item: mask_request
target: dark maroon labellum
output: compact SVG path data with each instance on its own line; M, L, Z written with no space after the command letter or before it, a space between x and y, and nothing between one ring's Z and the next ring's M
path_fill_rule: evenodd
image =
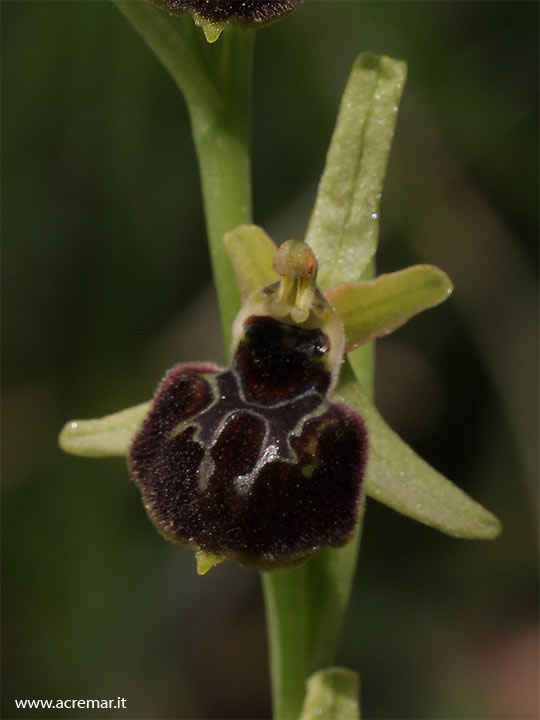
M254 26L267 24L290 12L304 0L149 0L154 4L174 14L179 14L185 12L190 12L210 22L230 22L241 25Z
M326 398L331 376L323 361L329 348L329 339L321 329L310 330L266 317L251 316L244 322L244 332L229 370L202 364L181 365L169 371L157 391L150 411L132 446L129 458L130 471L142 491L145 506L152 520L167 538L217 555L237 557L244 565L270 569L298 564L322 546L341 546L354 535L367 443L363 421L351 410Z

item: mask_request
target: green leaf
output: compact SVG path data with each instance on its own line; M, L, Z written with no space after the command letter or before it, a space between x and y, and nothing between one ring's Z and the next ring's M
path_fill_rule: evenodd
M335 397L342 400L360 414L366 423L369 434L369 456L364 488L367 495L414 519L455 537L474 539L494 539L502 530L498 519L424 461L389 428L372 403L361 390L350 370L345 370Z
M253 292L280 279L279 275L273 270L273 262L276 250L276 245L263 229L255 225L241 225L225 235L224 241L234 272L240 294L243 302Z
M65 451L72 454L88 457L126 456L132 441L149 409L151 403L147 402L97 419L83 420L74 420L66 423L59 436L59 445Z
M387 57L364 53L359 56L354 65L343 96L338 117L305 240L312 248L319 262L319 285L323 291L336 283L359 281L377 248L379 205L391 142L396 120L398 106L406 76L406 63Z
M359 677L357 673L344 668L330 668L315 673L307 680L307 691L302 711L299 720L360 720L359 697Z
M436 267L429 265L418 265L390 274L384 274L369 282L359 283L345 283L332 287L326 292L326 296L339 315L346 333L346 352L378 337L386 335L423 310L434 306L445 300L452 291L452 285L447 275Z

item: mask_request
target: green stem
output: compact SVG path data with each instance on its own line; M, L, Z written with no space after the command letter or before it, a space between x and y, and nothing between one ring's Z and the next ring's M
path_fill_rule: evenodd
M221 38L214 44L207 43L201 30L195 26L190 15L173 17L147 3L116 0L116 4L143 37L179 86L187 102L200 169L211 261L220 310L225 343L229 347L232 322L240 306L240 300L231 265L223 244L223 235L241 224L251 223L250 130L252 58L255 32L230 26L225 29Z
M262 574L269 637L274 720L298 720L306 692L306 683L310 675L333 664L344 616L349 600L361 542L364 506L362 501L357 532L352 541L342 548L321 550L301 568ZM364 391L372 398L374 389L374 342L349 353L348 359ZM374 276L374 262L365 271L363 279L368 280Z
M344 613L349 597L360 542L363 511L362 506L358 528L355 538L342 549L324 549L300 568L263 574L263 580L269 636L273 708L275 720L298 720L306 692L306 683L310 675L318 670L330 667L333 663Z
M348 604L360 546L364 508L362 502L357 532L352 541L340 549L323 549L300 568L262 574L269 637L273 708L275 720L295 720L299 717L306 690L306 681L313 672L333 666L344 615Z
M221 91L221 102L209 122L203 122L207 117L201 117L198 106L191 107L192 129L200 167L206 221L215 285L217 290L225 344L229 347L232 324L240 306L240 297L229 258L222 240L225 234L239 225L250 223L252 219L250 156L251 79L254 32L231 27L226 29L218 42L219 57L215 58L215 76Z

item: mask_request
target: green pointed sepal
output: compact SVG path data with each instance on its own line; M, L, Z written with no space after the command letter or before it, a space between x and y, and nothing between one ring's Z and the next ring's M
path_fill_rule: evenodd
M359 694L360 688L359 674L350 670L336 667L316 672L308 678L306 685L306 694L299 720L360 720Z
M81 420L72 420L66 423L59 436L59 445L64 452L86 457L101 457L126 456L132 441L136 434L149 410L150 403L146 402L97 419Z
M399 512L454 537L473 539L494 539L501 533L501 526L498 519L418 456L385 422L367 396L363 393L350 368L345 368L338 388L334 395L359 413L367 424L369 439L369 454L364 487L366 494Z
M329 288L325 295L338 314L344 326L347 352L379 337L385 336L402 325L415 315L444 301L452 291L452 283L443 271L433 265L417 265L393 273L383 274L371 281L358 283L345 283Z

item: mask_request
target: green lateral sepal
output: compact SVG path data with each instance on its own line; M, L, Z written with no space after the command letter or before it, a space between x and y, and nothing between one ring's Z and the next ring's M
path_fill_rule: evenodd
M455 537L471 539L494 539L501 531L501 525L497 518L419 457L385 422L369 399L361 390L350 369L346 368L334 397L346 403L360 414L367 426L369 439L369 455L364 488L367 495L414 519Z
M72 420L66 423L59 436L59 445L64 452L87 457L99 457L126 456L132 441L135 436L148 412L150 405L149 401L97 419L81 420Z

